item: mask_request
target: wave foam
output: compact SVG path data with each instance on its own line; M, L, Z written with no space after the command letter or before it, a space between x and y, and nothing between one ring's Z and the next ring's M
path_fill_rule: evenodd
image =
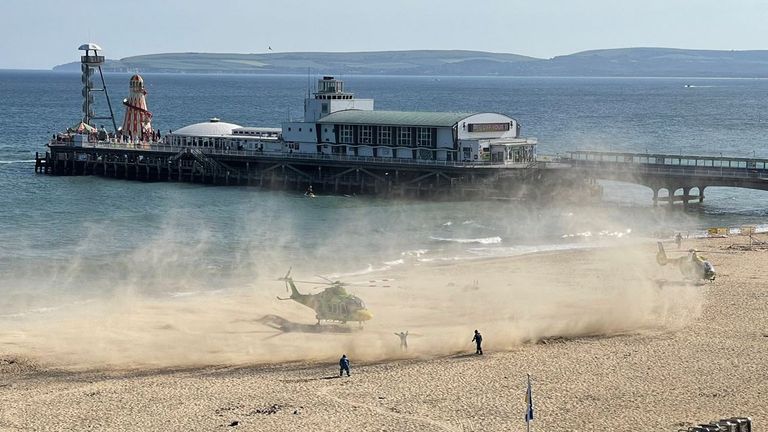
M464 244L469 243L492 244L498 244L502 242L502 238L498 236L482 238L446 238L431 236L430 239L434 241L443 242L450 242Z
M33 160L0 160L0 164L11 164L30 163L34 163L37 161Z

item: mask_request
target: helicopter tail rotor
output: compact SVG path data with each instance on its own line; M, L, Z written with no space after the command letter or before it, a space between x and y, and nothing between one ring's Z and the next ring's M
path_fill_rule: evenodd
M292 268L293 267L289 267L289 269L285 275L277 280L284 281L285 283L286 292L290 293L288 282L293 279L291 279L290 275Z
M289 267L289 269L285 275L277 280L286 281L289 279L290 279L290 275L292 268L293 267Z

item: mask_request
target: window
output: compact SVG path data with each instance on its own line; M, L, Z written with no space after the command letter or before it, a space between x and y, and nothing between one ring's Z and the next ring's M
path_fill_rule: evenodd
M348 144L353 142L353 126L351 125L341 125L340 131L340 135L339 139L341 143L346 143Z
M391 127L387 126L381 126L379 129L378 143L384 145L391 145L391 135L392 137Z
M429 128L418 128L418 139L417 146L422 147L430 147L432 139L432 130Z
M411 129L407 127L403 127L400 131L399 142L398 144L401 146L410 146L411 144Z
M360 139L361 143L367 144L371 143L371 126L361 126L360 129Z
M327 114L329 110L329 104L326 102L321 104L321 113L323 114Z

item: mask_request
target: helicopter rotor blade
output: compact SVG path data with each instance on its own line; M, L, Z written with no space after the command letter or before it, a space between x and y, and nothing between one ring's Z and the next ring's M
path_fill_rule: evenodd
M333 283L328 282L307 281L296 280L293 281L295 282L307 284L324 285L329 285Z

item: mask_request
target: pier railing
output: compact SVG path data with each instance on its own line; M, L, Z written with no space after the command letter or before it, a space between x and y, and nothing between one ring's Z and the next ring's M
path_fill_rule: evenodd
M252 157L263 159L305 161L362 162L360 163L424 166L468 168L531 168L532 161L520 162L516 163L491 161L456 161L421 159L345 155L339 154L331 154L268 152L252 150L242 150L190 147L175 146L159 143L119 143L100 141L74 146L69 142L51 142L52 146L70 146L84 149L93 148L153 152L169 153L176 154L183 150L190 151L196 151L206 155Z
M585 151L573 151L558 159L559 162L592 167L602 170L628 170L636 173L666 175L683 175L699 177L760 178L768 178L768 159L713 156L695 156L685 155L624 153Z

